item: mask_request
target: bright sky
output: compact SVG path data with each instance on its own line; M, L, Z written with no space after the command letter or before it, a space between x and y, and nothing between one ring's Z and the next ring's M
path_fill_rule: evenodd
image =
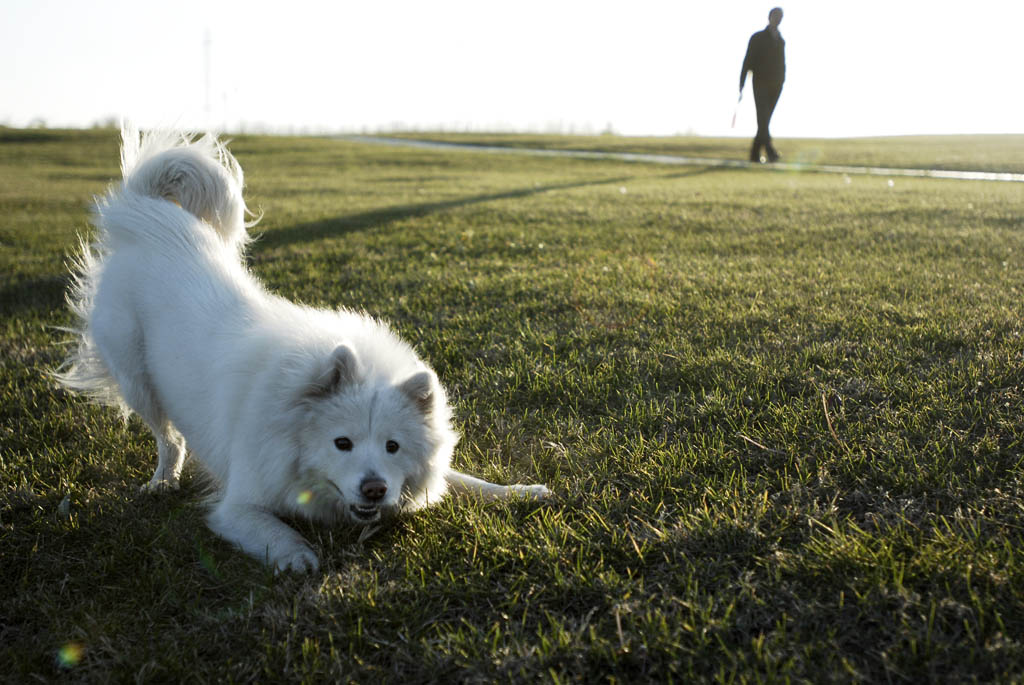
M739 71L749 34L763 28L774 1L742 0L376 0L290 1L0 0L0 124L24 126L40 118L51 126L87 126L99 120L127 116L143 126L173 126L238 131L240 126L370 132L396 128L600 132L608 128L629 135L753 135L755 124L749 81L735 129L729 128L738 92ZM1024 3L1017 0L858 0L777 0L786 12L780 29L786 39L787 81L771 127L775 137L819 137L947 133L1024 133L1024 96L1020 83L1020 33L1024 26Z

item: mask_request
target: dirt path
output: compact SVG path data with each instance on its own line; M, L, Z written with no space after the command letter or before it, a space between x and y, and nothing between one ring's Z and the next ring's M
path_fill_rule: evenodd
M615 160L632 162L688 166L746 168L762 167L768 169L783 171L895 177L912 177L963 180L1009 182L1024 182L1024 174L1016 173L875 167L789 163L784 162L761 165L739 160L633 153L535 149L439 142L370 136L341 136L342 139L360 143L445 150L459 149L469 151L504 154Z

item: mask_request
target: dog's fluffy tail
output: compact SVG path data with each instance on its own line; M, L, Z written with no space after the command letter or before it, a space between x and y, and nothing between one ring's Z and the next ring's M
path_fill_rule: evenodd
M176 204L212 227L225 242L241 250L248 239L245 220L247 211L242 195L243 173L239 164L222 143L209 133L199 137L166 131L139 132L134 126L125 124L122 128L121 166L123 178L122 188L112 190L107 199L99 205L97 223L116 240L118 230L144 230L149 227L133 226L119 226L117 221L104 221L104 204L112 204L131 195L167 200Z

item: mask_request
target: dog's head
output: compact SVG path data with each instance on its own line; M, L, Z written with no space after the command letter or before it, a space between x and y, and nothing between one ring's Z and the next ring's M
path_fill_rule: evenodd
M445 393L433 372L421 364L415 372L397 381L364 369L352 346L340 344L314 369L300 399L305 414L299 433L299 480L306 485L299 497L320 499L317 509L322 510L324 502L330 502L330 509L356 523L371 523L437 491L449 459L453 442Z

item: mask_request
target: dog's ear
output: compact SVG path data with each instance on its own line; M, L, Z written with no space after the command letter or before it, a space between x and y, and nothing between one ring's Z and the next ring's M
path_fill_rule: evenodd
M318 367L305 393L306 398L320 398L329 396L337 392L342 388L355 382L359 374L359 361L353 349L345 344L339 344L332 352L326 362Z
M437 380L435 374L429 370L423 370L413 375L407 379L399 386L401 391L410 399L415 407L426 417L433 412Z

